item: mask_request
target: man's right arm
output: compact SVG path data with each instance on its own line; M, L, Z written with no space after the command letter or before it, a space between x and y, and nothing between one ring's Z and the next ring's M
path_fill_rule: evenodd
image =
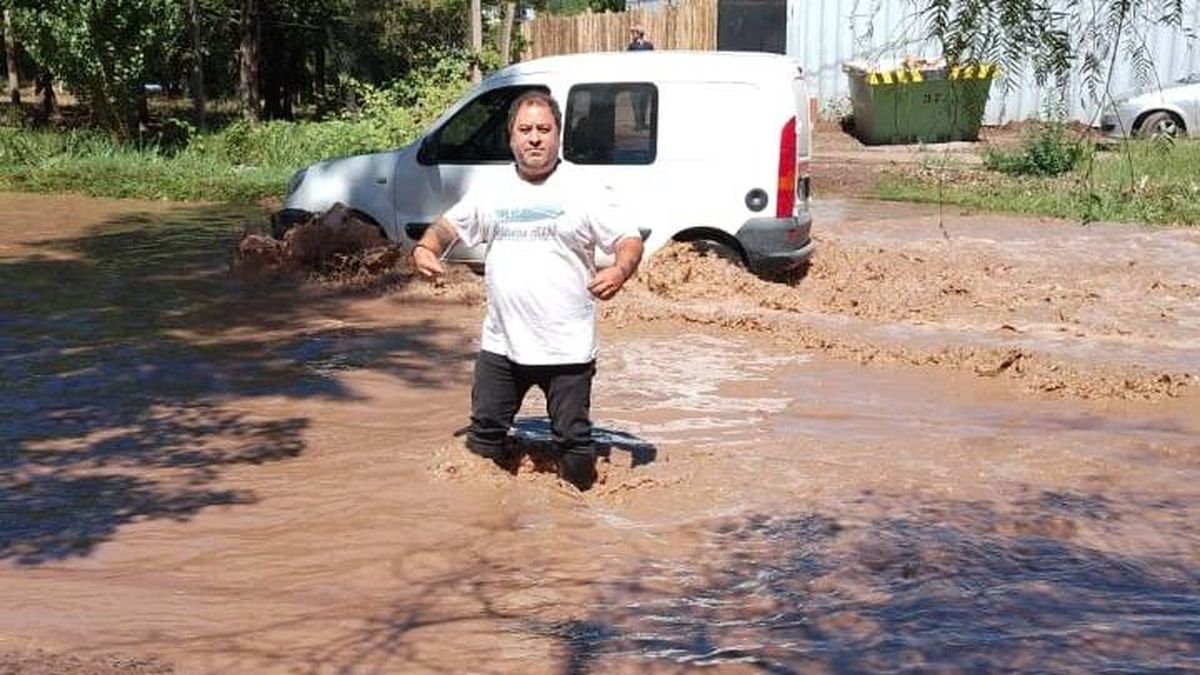
M438 218L433 224L429 226L414 247L412 253L414 265L419 273L426 277L435 277L443 275L445 271L441 258L444 251L453 245L458 236L454 226L444 216Z

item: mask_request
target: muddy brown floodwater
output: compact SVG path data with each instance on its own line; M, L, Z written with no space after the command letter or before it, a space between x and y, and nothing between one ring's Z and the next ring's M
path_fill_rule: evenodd
M514 476L469 458L450 435L464 423L482 303L480 280L460 269L439 287L413 280L403 266L369 281L250 277L230 272L231 251L255 212L220 206L179 206L58 196L0 195L0 672L85 673L714 672L1182 672L1200 669L1200 233L964 215L899 205L827 201L817 206L818 256L806 278L770 284L679 247L662 251L604 312L594 412L606 453L600 485L585 495L528 466ZM529 400L518 423L525 448L546 440L541 401Z

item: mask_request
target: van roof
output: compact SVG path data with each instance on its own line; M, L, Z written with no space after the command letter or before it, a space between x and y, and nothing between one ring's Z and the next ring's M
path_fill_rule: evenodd
M569 73L574 77L587 80L597 79L616 80L676 79L683 74L687 79L722 80L745 80L757 71L767 71L790 78L801 72L798 63L792 59L778 54L757 52L714 52L661 50L585 53L545 57L511 65L493 74L492 78L520 77L552 73Z

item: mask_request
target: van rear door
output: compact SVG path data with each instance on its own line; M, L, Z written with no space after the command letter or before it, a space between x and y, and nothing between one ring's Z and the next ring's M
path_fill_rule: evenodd
M665 187L658 158L659 88L651 82L595 82L574 84L567 92L563 123L562 158L573 165L571 171L601 192L612 208L612 217L621 219L621 225L632 225L646 233L663 218ZM611 257L597 251L597 265L610 265Z
M809 90L801 71L798 68L791 85L795 111L796 185L795 193L798 209L805 209L811 197L811 163L812 125Z

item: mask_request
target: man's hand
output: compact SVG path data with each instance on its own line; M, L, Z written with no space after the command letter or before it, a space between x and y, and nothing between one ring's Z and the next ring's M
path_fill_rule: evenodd
M619 267L615 265L598 271L588 286L588 290L597 298L601 300L608 300L615 296L627 279L625 272Z
M624 237L617 242L615 254L616 260L613 266L599 271L588 286L588 290L597 298L601 300L608 300L615 296L625 283L634 273L640 263L644 247L641 239L637 237Z
M413 249L412 254L414 265L419 273L426 278L436 278L445 275L445 269L438 255L430 248L422 244L418 244Z

